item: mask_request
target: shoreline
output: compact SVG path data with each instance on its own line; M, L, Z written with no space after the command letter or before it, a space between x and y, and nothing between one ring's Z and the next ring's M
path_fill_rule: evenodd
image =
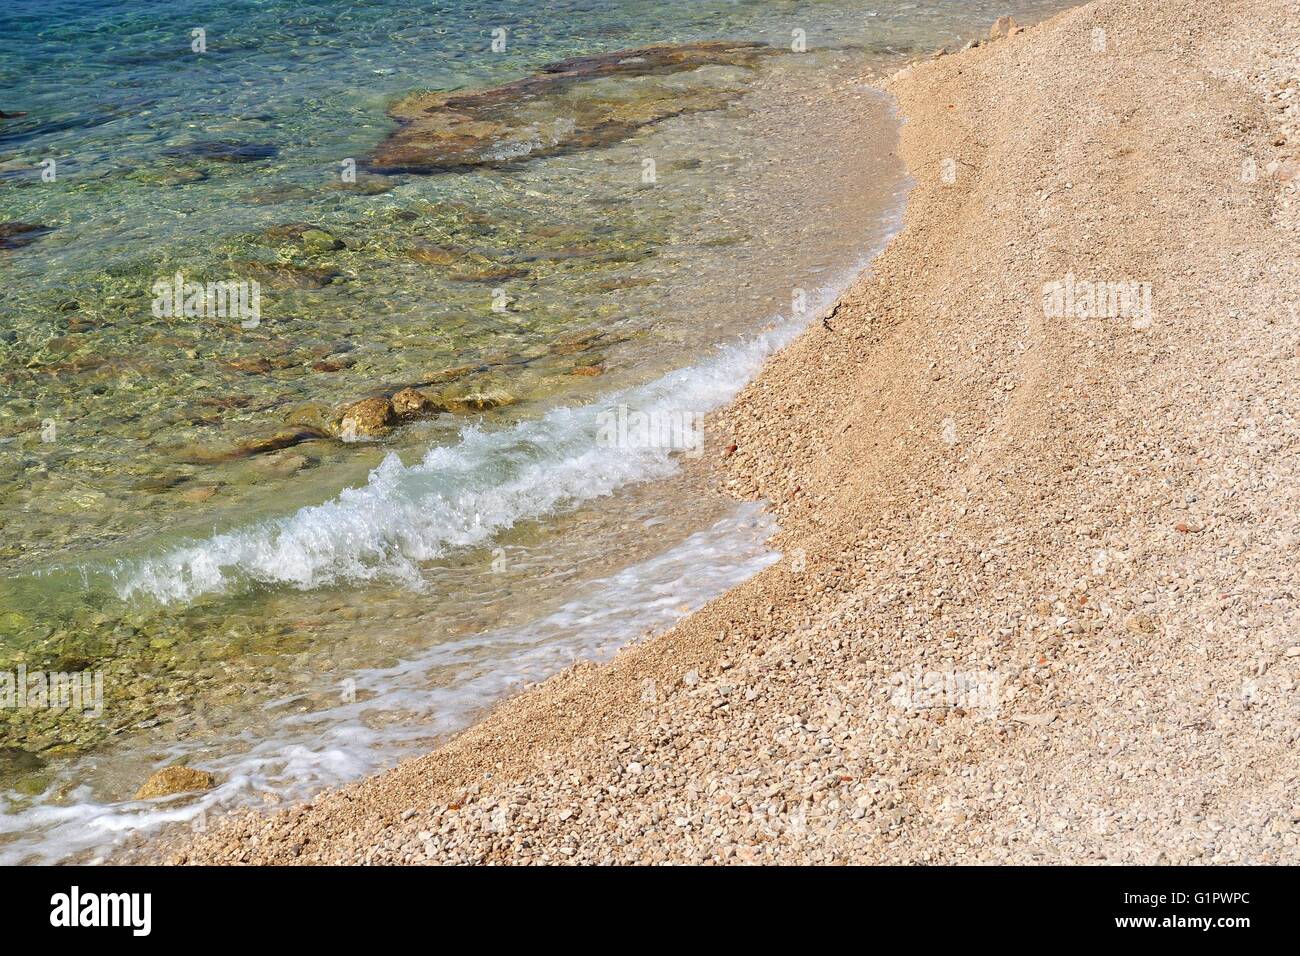
M507 701L436 751L284 811L234 815L189 844L158 844L176 862L1194 862L1295 862L1293 671L1285 598L1296 582L1280 542L1295 541L1293 434L1277 406L1294 411L1297 317L1276 303L1300 301L1293 232L1277 222L1283 185L1262 171L1295 142L1270 130L1268 89L1289 67L1268 37L1298 35L1276 2L1205 11L1186 1L1097 0L1010 37L906 68L887 83L904 117L901 151L914 180L900 231L827 316L775 356L721 417L721 482L735 497L769 499L784 558L659 636L627 648L608 664L580 664ZM1152 282L1156 306L1148 324L1043 315L1041 288L1064 276ZM927 675L960 676L976 698L918 703ZM1249 156L1261 159L1258 182L1232 180ZM1178 241L1192 215L1199 217L1196 248ZM1092 50L1098 28L1114 48ZM1173 158L1181 178L1159 175Z
M207 699L183 696L194 669L125 661L123 670L159 674L176 721L113 737L94 760L65 756L41 783L45 793L0 818L0 859L55 862L123 854L153 833L244 805L285 805L428 751L490 709L487 705L588 655L604 659L606 650L666 625L749 574L743 554L763 552L747 530L703 543L698 570L685 569L679 601L658 602L652 576L687 563L691 529L708 536L732 499L707 489L705 459L664 481L636 481L614 497L585 499L600 481L655 473L662 455L632 456L572 440L591 429L578 409L611 404L704 411L731 397L756 371L762 355L789 339L810 317L763 322L790 301L790 285L809 285L809 311L817 310L825 284L837 290L858 275L861 249L876 247L877 193L894 191L893 122L878 91L859 89L848 58L835 52L830 57L787 61L788 68L766 73L744 96L750 137L689 138L696 121L666 123L651 139L666 157L680 155L679 142L710 156L741 155L734 188L710 207L738 228L730 213L763 207L763 196L786 196L764 216L765 229L739 247L684 244L652 267L670 278L654 313L672 319L661 331L611 349L608 373L580 380L584 393L555 396L483 415L493 440L478 447L441 415L432 440L468 472L457 488L500 486L499 469L513 454L537 450L534 488L549 488L578 456L588 465L569 487L578 500L552 518L532 519L531 489L502 500L526 518L493 540L505 551L468 550L419 571L427 590L377 586L248 589L239 574L267 567L305 572L332 567L284 553L285 530L329 534L337 556L356 555L355 542L333 533L346 526L332 503L357 493L337 488L313 501L287 501L264 522L252 520L146 554L157 571L186 571L167 557L184 552L221 560L234 542L276 557L222 568L237 593L220 597L200 629L160 611L185 638L185 657L199 659L237 607L270 630L287 620L302 650L265 669L250 655L252 675L207 683ZM353 483L378 510L363 522L394 559L410 554L409 539L434 544L468 506L416 509L448 519L431 528L382 506L403 496L372 481L367 468ZM214 786L188 797L144 804L129 798L154 772L178 762L210 772ZM407 467L398 476L404 490L418 484L421 463L432 453L429 424L401 428L390 440L350 448L350 453L377 457L395 450ZM564 582L616 573L626 612L582 624L596 594ZM722 283L708 283L710 256L768 261L764 277L747 276L742 297ZM328 481L334 464L319 461L283 481L301 495L304 483ZM68 787L88 788L92 796L50 824L42 806L65 806ZM572 626L545 616L573 595ZM699 268L680 282L670 263L685 256ZM613 146L590 159L618 169L622 153ZM527 632L498 631L502 619L536 621ZM360 691L355 707L336 689L348 678ZM787 193L794 170L821 172ZM835 184L854 185L861 178L869 186L845 197ZM150 714L148 693L129 696L139 710ZM670 182L674 191L698 189L700 170L690 183ZM93 842L103 832L119 833L110 848ZM239 695L239 706L221 707L227 689ZM392 660L404 661L400 675L379 670ZM762 161L767 154L786 157L781 169ZM819 101L826 106L803 123L800 116ZM768 143L744 158L745 141ZM117 580L136 580L139 562ZM181 574L165 576L173 584L195 581ZM815 282L791 282L786 276L816 276ZM642 565L653 555L671 555L668 561Z

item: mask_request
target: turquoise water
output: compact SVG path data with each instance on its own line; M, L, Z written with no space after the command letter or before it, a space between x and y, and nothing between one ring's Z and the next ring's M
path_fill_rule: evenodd
M659 627L770 562L762 520L709 491L705 469L663 449L603 448L595 438L600 411L624 404L680 417L717 408L811 315L791 314L794 289L822 300L848 279L893 226L903 188L888 105L860 77L979 33L1006 11L1027 20L1060 4L831 2L249 3L16 3L0 8L0 111L27 115L0 121L0 222L29 224L0 249L0 673L18 668L104 672L106 707L95 719L55 709L0 708L0 843L13 859L60 858L204 809L295 795L375 769L449 732L520 683ZM755 58L714 58L693 68L613 75L514 97L500 107L516 159L433 175L381 175L369 161L396 126L389 112L418 91L479 90L529 77L556 60L641 47L723 40L770 44ZM179 272L192 281L258 281L261 313L252 328L223 316L155 315L154 284ZM411 384L438 408L362 441L339 440L340 409ZM215 770L223 784L212 796L157 805L128 799L150 769L180 759ZM517 154L519 130L543 144L555 125L597 117L601 135L540 158ZM351 680L370 695L339 703L338 686Z

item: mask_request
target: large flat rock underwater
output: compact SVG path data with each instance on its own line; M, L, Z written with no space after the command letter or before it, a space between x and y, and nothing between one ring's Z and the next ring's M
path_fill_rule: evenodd
M375 150L367 164L374 172L423 174L510 164L617 143L644 127L675 116L725 107L745 91L745 76L761 58L779 51L763 43L714 41L676 45L660 45L563 60L542 67L537 74L502 85L470 91L417 92L394 103L389 114L400 125Z

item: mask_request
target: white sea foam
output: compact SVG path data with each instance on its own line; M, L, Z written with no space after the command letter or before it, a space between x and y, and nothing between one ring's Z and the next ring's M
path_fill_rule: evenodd
M177 800L108 802L96 799L86 782L99 771L95 757L79 758L61 766L45 797L31 807L0 791L0 863L60 862L87 850L106 851L128 834L147 832L168 824L197 821L209 812L262 803L263 793L292 800L343 783L428 749L437 737L462 729L479 713L526 682L540 680L579 659L605 659L629 640L660 630L778 559L764 544L775 528L757 504L751 502L664 552L610 576L584 583L578 596L537 620L441 643L391 667L363 670L351 676L354 693L327 709L293 713L290 701L271 702L264 707L264 719L215 748L212 741L183 742L147 752L148 763L196 762L217 775L217 788Z
M193 759L215 772L220 782L214 790L173 801L103 801L86 785L101 769L93 756L62 763L45 794L34 803L0 792L0 863L63 861L88 851L106 851L123 838L240 805L258 805L266 793L291 800L345 782L428 748L433 738L455 731L524 682L538 680L581 658L603 658L644 632L657 631L778 559L764 544L774 527L753 503L660 555L583 586L580 596L538 620L434 645L414 659L354 674L356 698L322 710L269 718L234 738L177 743L145 754L150 765ZM677 467L670 447L603 444L599 439L601 417L622 407L663 419L683 419L722 406L752 377L767 357L795 337L866 264L869 255L810 300L804 316L780 321L763 334L725 347L700 364L587 406L563 408L505 430L464 429L456 445L435 448L412 467L389 455L362 487L346 490L331 502L224 534L116 570L120 593L177 602L258 584L308 588L388 577L420 588L419 564L459 548L479 546L516 522L570 508L634 482L665 476Z
M754 374L765 358L800 332L803 323L786 320L752 339L723 346L705 362L667 374L644 386L611 395L592 405L556 408L540 418L495 431L475 426L464 428L457 443L431 449L419 463L407 466L391 454L371 473L365 486L345 490L334 500L279 518L224 533L115 569L120 597L148 595L162 602L188 602L203 594L228 592L252 585L284 585L304 589L380 578L421 587L420 565L457 549L478 547L519 521L548 515L611 493L631 483L667 476L678 467L671 448L651 443L603 443L598 440L602 420L622 406L658 420L688 420L724 405Z

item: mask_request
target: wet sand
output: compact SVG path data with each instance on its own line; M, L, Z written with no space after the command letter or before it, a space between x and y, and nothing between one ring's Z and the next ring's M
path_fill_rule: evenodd
M513 699L436 751L288 810L238 816L159 851L179 863L1136 862L1297 863L1296 567L1300 257L1296 256L1297 14L1282 3L1100 0L974 49L915 64L887 82L905 118L900 150L915 180L902 231L833 310L773 361L714 425L709 444L728 492L772 501L785 558L660 636L626 649L609 665L579 665Z

